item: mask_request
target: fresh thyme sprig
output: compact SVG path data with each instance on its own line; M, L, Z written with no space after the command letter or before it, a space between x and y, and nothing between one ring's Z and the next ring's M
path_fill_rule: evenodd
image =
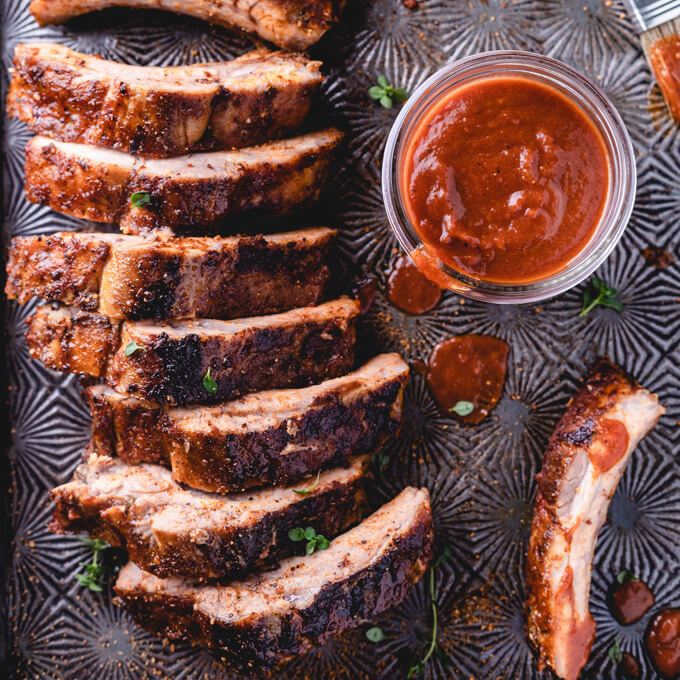
M377 80L378 84L370 87L368 93L371 98L380 102L383 107L388 109L392 108L394 100L399 103L405 102L409 95L407 91L402 87L396 87L392 86L384 75L380 75Z
M424 657L416 664L410 667L407 675L407 679L422 675L424 671L425 666L434 653L443 658L443 654L438 646L437 639L438 620L436 599L435 598L435 570L447 561L451 555L451 551L449 547L445 546L441 554L431 567L429 571L429 581L430 599L432 614L432 632L430 644Z
M301 495L306 495L310 493L318 486L321 472L320 470L317 474L316 479L312 486L307 489L293 489L294 493Z
M590 281L583 297L583 305L578 317L586 317L590 311L598 305L612 308L621 313L624 307L616 297L618 292L616 288L608 286L605 281L597 277L593 277Z
M297 527L289 530L288 535L289 539L295 542L299 542L305 540L307 541L306 548L306 554L310 555L316 550L324 550L328 548L330 544L330 541L322 535L317 533L313 527L307 527L304 529L301 527Z
M90 563L84 562L80 563L80 567L84 567L84 571L80 573L76 573L74 576L80 586L86 587L95 592L101 592L103 589L104 576L111 570L105 565L100 563L100 553L111 546L101 539L92 539L88 537L78 537L80 541L92 550L92 559Z
M616 665L621 663L623 656L618 637L614 641L608 651L608 655L611 661Z

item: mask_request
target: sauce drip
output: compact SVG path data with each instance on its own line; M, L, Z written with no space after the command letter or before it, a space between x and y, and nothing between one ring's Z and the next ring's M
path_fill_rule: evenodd
M646 646L654 665L661 676L668 679L680 678L680 609L667 608L658 613L652 621L646 635Z
M618 677L624 680L640 680L641 676L641 668L636 658L627 652L623 652L621 661L618 665L617 670Z
M640 580L629 579L621 583L616 582L610 590L609 607L613 615L621 625L630 625L641 619L654 604L654 596L647 584Z
M601 472L606 472L616 465L626 454L629 442L628 432L623 422L619 420L602 418L598 423L596 433L588 452L590 462Z
M429 280L418 268L408 255L402 255L393 264L387 280L387 295L389 300L393 305L406 312L413 315L420 315L435 308L440 301L442 293L440 288Z
M470 424L476 424L482 421L497 404L502 394L506 375L509 347L504 341L490 336L469 334L454 337L443 340L434 347L428 362L427 382L435 400L444 414ZM474 409L468 416L459 416L450 410L460 401L472 402Z
M355 297L359 302L360 306L360 314L363 315L367 313L374 301L377 291L377 280L372 277L367 277L357 282L353 289L353 293Z
M602 215L608 190L608 159L601 136L584 112L552 87L521 77L494 77L461 86L433 105L409 140L401 179L401 193L407 215L428 250L454 269L480 279L501 283L524 283L545 278L560 270L587 245Z
M655 76L671 114L676 121L680 121L680 37L675 35L666 37L654 43L649 50L649 61Z

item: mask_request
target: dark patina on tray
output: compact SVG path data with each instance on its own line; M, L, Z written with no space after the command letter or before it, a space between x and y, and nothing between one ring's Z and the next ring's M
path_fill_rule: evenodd
M636 451L615 496L597 547L590 604L598 631L584 678L610 678L615 668L607 653L615 638L643 663L643 678L654 677L641 645L652 612L680 604L680 175L680 136L670 122L621 2L594 0L422 0L411 10L399 0L351 1L340 25L311 50L328 76L316 115L349 131L344 157L323 207L323 221L342 230L342 252L354 277L375 276L379 283L375 303L360 325L359 357L396 349L409 360L426 360L433 345L448 335L473 332L503 337L512 347L504 396L495 411L481 426L464 427L441 415L417 371L407 389L403 433L388 451L391 461L376 485L374 503L385 501L407 484L428 486L432 494L438 546L450 545L453 557L435 573L439 644L446 658L432 657L425 674L431 678L550 678L538 672L523 633L524 566L536 475L551 430L597 356L607 354L658 395L668 412ZM450 60L480 51L512 48L533 50L564 60L601 85L622 114L638 155L638 199L625 237L598 274L618 289L624 312L598 308L585 319L578 318L584 285L540 306L492 306L446 294L434 312L411 318L390 306L384 298L385 273L398 252L384 216L379 181L382 149L396 110L381 109L366 93L379 74L409 90ZM4 551L3 636L9 677L73 679L234 678L203 650L165 643L139 630L110 600L110 593L95 594L81 589L72 577L87 552L75 538L51 535L47 528L51 513L46 491L69 479L90 433L88 418L75 377L54 373L31 361L23 338L24 321L34 308L4 303L4 319L11 441L4 466L11 472ZM4 101L15 43L50 39L127 63L166 65L232 58L250 48L251 42L199 21L146 11L111 10L56 27L39 28L30 16L26 0L3 0L0 6L3 57L2 92ZM388 638L377 645L367 641L362 627L314 651L276 676L284 678L400 678L427 651L433 623L426 578L400 607L376 621ZM11 237L82 227L82 223L29 203L23 198L23 148L30 135L19 122L5 120L3 130L4 248ZM656 607L634 626L621 628L606 608L607 587L621 569L630 569L649 584L656 596ZM642 254L649 246L670 252L675 261L664 269L653 267Z

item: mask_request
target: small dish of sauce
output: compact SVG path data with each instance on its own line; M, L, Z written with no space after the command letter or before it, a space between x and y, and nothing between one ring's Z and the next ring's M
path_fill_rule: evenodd
M536 301L558 294L588 277L610 253L623 232L632 211L635 192L635 155L623 122L605 95L581 74L554 59L520 51L501 51L472 56L447 66L420 86L404 105L390 133L384 154L382 185L388 219L397 239L428 279L439 286L482 300L499 303Z

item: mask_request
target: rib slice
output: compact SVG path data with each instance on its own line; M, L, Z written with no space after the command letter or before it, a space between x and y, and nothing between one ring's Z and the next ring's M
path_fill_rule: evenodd
M558 676L567 680L576 680L588 657L595 633L595 624L588 607L592 563L597 535L606 517L608 506L633 450L664 412L656 397L640 386L613 364L601 362L568 407L549 442L541 473L537 476L538 490L534 508L527 567L528 609L528 631L531 642L539 649L541 666L550 666Z
M303 55L257 49L229 62L173 67L139 67L108 61L96 56L81 54L61 45L52 43L17 44L8 101L8 115L22 120L35 132L64 141L95 145L153 157L166 157L199 150L228 149L257 145L293 133L299 128L308 112L313 94L321 83L320 62L311 61Z
M151 159L101 147L57 141L41 136L33 137L26 146L25 187L27 200L49 206L56 211L97 222L119 222L123 233L143 234L152 229L166 229L172 231L215 231L230 218L247 213L284 215L315 200L319 194L327 174L331 158L343 135L334 128L239 150L201 153L162 159ZM135 193L138 200L134 206L131 198Z
M75 16L111 7L132 7L144 9L158 9L193 16L229 28L239 29L247 33L254 34L283 48L294 50L304 50L319 40L338 20L345 0L245 0L221 0L218 4L212 0L184 0L180 3L175 0L31 0L30 10L39 25L62 23Z
M304 652L314 645L322 645L334 634L360 625L402 601L425 572L431 558L433 534L428 490L409 487L356 527L332 541L329 548L306 557L286 559L277 570L253 576L225 586L195 586L181 579L159 579L129 563L121 570L115 588L119 603L132 614L139 625L160 637L188 641L215 649L227 663L244 670L274 667Z
M282 234L217 238L184 238L153 240L116 234L62 232L46 236L17 237L12 241L7 268L6 295L24 304L34 296L80 307L116 319L211 318L220 319L272 313L319 303L323 299L330 275L327 263L336 232L325 228L314 228Z
M148 462L171 466L173 478L194 488L215 492L227 492L264 484L288 485L329 466L338 464L354 453L372 452L398 431L401 419L403 387L408 379L409 367L397 354L385 354L375 358L353 373L302 389L274 390L248 395L238 400L215 406L163 409L138 399L121 395L102 385L86 388L86 394L93 420L91 451L101 455L118 456L129 463Z
M346 297L314 307L305 307L278 314L226 321L201 319L184 321L130 321L119 325L102 315L81 311L68 307L40 306L30 320L26 337L31 355L53 369L106 378L107 383L118 392L166 404L222 401L265 389L302 386L341 375L351 369L354 359L355 321L359 311L359 303Z
M194 580L223 579L239 573L274 565L280 558L300 553L304 546L289 539L288 532L291 528L313 526L318 533L331 538L361 519L366 508L363 481L369 456L353 457L346 466L327 471L319 477L319 483L306 495L297 494L292 488L271 488L224 496L187 489L172 480L169 471L154 465L129 465L117 459L92 456L77 468L72 481L53 490L51 496L56 505L51 530L57 533L86 531L128 551L131 560L144 569L159 576L181 576Z

